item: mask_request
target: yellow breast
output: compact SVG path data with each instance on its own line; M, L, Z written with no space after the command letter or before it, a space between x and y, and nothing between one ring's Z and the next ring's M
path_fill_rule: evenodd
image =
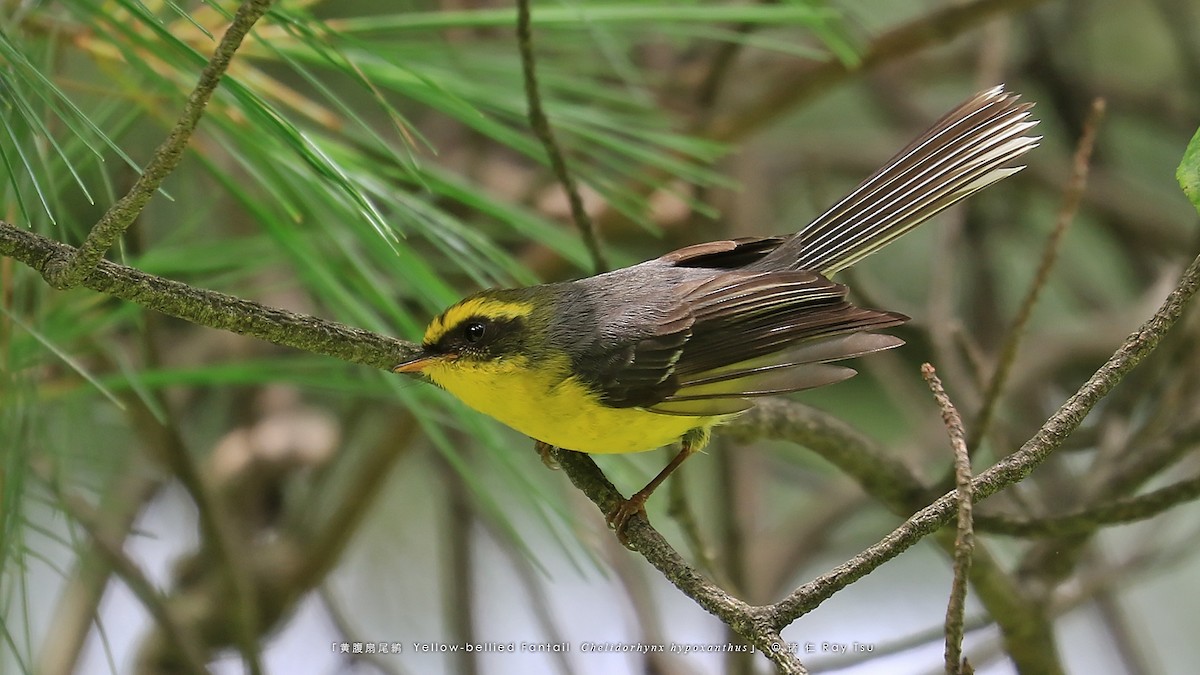
M640 408L607 408L577 380L567 372L565 360L558 364L539 363L537 368L531 368L525 356L483 363L462 361L431 364L424 372L436 383L470 406L537 440L562 448L589 453L627 453L647 451L676 442L687 432L697 427L709 427L729 417L689 417L657 414Z

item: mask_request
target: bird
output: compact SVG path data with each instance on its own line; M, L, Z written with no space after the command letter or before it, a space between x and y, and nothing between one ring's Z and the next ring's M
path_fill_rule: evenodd
M685 460L708 444L714 428L752 407L757 399L833 384L856 374L836 362L898 347L903 340L880 332L910 320L898 312L857 307L847 299L849 289L831 278L957 202L1025 168L1013 162L1038 145L1042 137L1027 134L1037 123L1026 103L1000 85L981 92L957 106L817 218L791 236L731 238L688 246L642 263L580 279L519 288L483 290L466 297L431 320L417 353L394 367L393 372L419 376L448 391L470 407L534 439L545 461L552 447L592 454L635 453L679 443L681 449L652 480L605 515L621 542L629 547L626 528L635 516L645 517L646 500Z

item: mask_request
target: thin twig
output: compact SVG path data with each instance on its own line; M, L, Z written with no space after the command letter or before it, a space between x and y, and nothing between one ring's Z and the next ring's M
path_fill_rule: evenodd
M462 479L448 461L439 462L445 494L447 498L443 561L443 566L448 576L448 582L443 584L443 611L450 633L450 641L459 644L472 644L476 642L474 611L475 574L473 552L473 525L475 518ZM456 660L456 672L466 675L478 675L481 665L475 652L466 652Z
M103 216L92 228L88 236L75 254L53 260L42 274L52 286L61 290L79 286L90 275L107 252L142 211L153 195L178 165L198 122L237 50L253 26L270 8L273 0L246 0L239 7L234 18L201 75L195 88L188 97L180 117L128 193L110 207Z
M99 517L89 503L76 495L62 493L54 480L47 481L55 492L65 512L87 532L97 552L130 589L154 619L167 641L178 653L181 665L192 675L208 675L204 656L194 634L178 619L165 598L145 575L135 562L126 555L120 543L112 540L103 528Z
M357 614L353 609L347 610L329 584L323 584L317 590L317 594L325 610L338 632L338 637L347 642L358 642L359 629L353 622L353 617ZM400 665L400 661L378 653L363 653L361 654L350 654L346 660L353 664L360 660L369 663L381 673L388 675L407 675L407 671ZM356 670L352 665L339 672Z
M875 643L869 652L851 652L844 655L836 656L812 663L817 672L837 672L861 665L876 659L882 659L926 646L932 647L933 642L944 640L944 626L931 626L884 643ZM967 619L964 624L965 632L969 633L995 626L994 620L985 614Z
M188 493L195 504L204 542L229 584L230 596L229 612L232 617L234 641L250 674L259 675L263 672L258 652L258 637L262 629L260 611L256 601L257 596L245 558L246 552L243 538L238 536L225 504L220 501L205 482L193 457L186 452L176 451L165 455L166 464Z
M769 630L764 633L768 648L768 657L777 665L777 672L781 675L809 675L809 670L792 653L792 649L777 631Z
M1131 523L1151 518L1179 505L1200 498L1200 475L1145 494L1094 506L1064 515L1043 518L1027 519L982 515L976 517L976 524L980 530L1003 535L1026 537L1057 537L1084 534L1104 525Z
M562 152L555 139L553 131L542 105L536 73L535 57L533 52L530 5L528 0L517 0L518 11L517 26L518 46L520 55L531 128L545 149L553 171L564 190L568 199L573 220L581 235L591 258L596 274L605 271L608 267L595 225L585 208L574 177L568 169Z
M708 116L712 113L722 86L726 81L737 56L743 48L743 43L732 38L720 43L709 61L707 69L694 94L694 101L701 115ZM750 22L742 22L733 27L732 31L739 35L747 35L759 28L761 24ZM778 0L760 0L761 4L768 5L778 4Z
M876 443L842 422L826 414L789 401L778 399L768 399L759 402L754 409L722 427L723 436L742 439L767 438L786 440L806 447L828 460L857 481L863 489L895 513L906 516L928 503L921 482L906 465L888 454ZM1014 660L1032 672L1058 673L1062 671L1046 618L1040 607L1026 601L1015 582L992 560L986 549L976 545L971 573L972 584L981 601L1001 628L1005 645ZM938 544L951 556L954 550L953 532L944 538L939 531Z
M78 671L78 661L98 612L98 608L113 571L98 543L93 543L92 547L83 548L59 595L35 670L42 675L67 675ZM129 468L117 478L98 509L97 529L113 538L127 535L141 509L165 482L159 475L146 475L139 467Z
M1028 593L1015 575L1005 570L1000 561L993 555L984 542L976 540L970 572L971 588L1000 630L1004 652L1019 672L1049 675L1065 675L1065 669L1061 660L1049 608L1038 596ZM942 550L952 557L955 549L956 532L947 527L934 532L933 538Z
M1126 587L1122 585L1110 585L1098 588L1092 602L1109 637L1106 641L1117 655L1114 666L1118 670L1129 675L1152 675L1168 672L1157 658L1157 654L1142 646L1140 635L1142 631L1141 621L1130 616L1123 606L1123 598Z
M972 523L972 492L970 459L961 418L931 364L924 363L921 370L939 406L954 452L957 503L957 528L953 554L953 582L944 625L945 633L945 672L949 675L960 675L969 668L962 654L962 641L964 633L965 605L968 578L971 567L974 542Z
M1105 99L1097 98L1093 102L1074 155L1072 175L1064 192L1054 228L1045 246L1040 264L1001 347L994 372L988 383L980 410L968 441L968 447L974 449L985 438L994 417L996 406L1015 359L1020 342L1041 292L1046 285L1057 258L1061 243L1068 227L1078 211L1086 186L1091 157L1097 133L1105 111Z
M672 546L644 519L634 518L629 521L627 532L631 548L643 555L663 576L704 609L719 618L775 663L782 673L802 673L806 671L798 658L787 649L781 649L782 643L778 636L779 628L769 624L770 608L753 606L733 596L706 578L686 562ZM579 489L605 514L624 499L619 491L612 485L587 454L556 449L553 453L565 475Z
M912 468L896 456L885 452L871 439L844 422L826 413L779 398L766 398L757 402L756 406L720 428L724 437L740 442L748 442L762 438L786 440L807 448L835 466L860 484L864 490L897 514L904 516L926 503L923 483Z
M701 569L717 581L722 581L717 573L717 568L711 545L707 543L698 523L694 509L688 496L685 483L679 476L666 485L668 492L667 515L674 520L680 529L688 546L691 550L693 558L697 560ZM722 586L729 588L724 582Z
M1038 432L1018 450L980 474L971 483L978 502L1023 479L1056 450L1081 423L1094 406L1108 394L1124 376L1149 354L1174 323L1200 287L1200 255L1184 271L1177 286L1168 296L1155 314L1126 339L1111 357L1046 421ZM796 589L772 608L772 619L777 626L785 626L810 611L837 592L901 553L949 521L958 509L955 493L948 493L914 514L901 525L877 543L823 576Z
M306 551L296 572L294 585L298 588L313 588L334 568L353 535L358 532L360 524L374 506L378 495L384 489L395 465L413 452L413 438L419 428L412 413L405 412L392 417L387 432L363 452L353 457L348 476L326 477L324 484L318 484L316 493L327 493L334 491L339 498L331 500L332 508L319 510L312 514L313 521L305 523L300 529L303 533Z
M997 16L1015 13L1038 4L1045 0L976 0L972 2L951 4L895 28L874 38L860 56L859 62L851 64L837 58L831 58L814 65L801 62L794 68L773 77L761 86L764 95L713 120L702 132L708 138L729 143L765 126L850 77L948 40Z
M508 531L487 514L476 512L477 521L505 557L518 577L521 587L517 592L526 599L537 622L545 632L547 641L551 643L562 643L566 641L559 627L560 622L555 615L548 598L549 594L555 592L554 587L545 583L546 579L544 572L533 564L531 556L514 545ZM554 651L549 654L556 662L558 675L578 675L566 652ZM650 642L664 642L658 639Z

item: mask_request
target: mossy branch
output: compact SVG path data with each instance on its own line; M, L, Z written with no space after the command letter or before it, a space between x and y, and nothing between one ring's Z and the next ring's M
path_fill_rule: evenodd
M188 97L181 116L128 193L111 206L93 227L83 244L67 257L55 257L44 266L42 274L50 285L61 290L79 286L140 213L163 182L179 164L190 139L207 105L237 50L256 22L269 10L273 0L246 0L239 7L233 20L200 76L197 85Z
M257 338L273 343L385 370L418 352L417 345L319 318L295 313L145 273L136 269L107 261L102 261L82 280L83 286L195 324ZM19 260L45 277L51 261L70 258L77 249L34 233L0 221L0 254Z

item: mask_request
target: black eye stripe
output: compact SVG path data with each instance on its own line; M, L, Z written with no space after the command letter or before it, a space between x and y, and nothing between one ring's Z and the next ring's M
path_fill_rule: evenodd
M520 317L493 318L475 314L457 322L448 328L432 347L433 351L452 353L474 352L481 353L490 351L497 342L509 340L519 333L524 322Z

